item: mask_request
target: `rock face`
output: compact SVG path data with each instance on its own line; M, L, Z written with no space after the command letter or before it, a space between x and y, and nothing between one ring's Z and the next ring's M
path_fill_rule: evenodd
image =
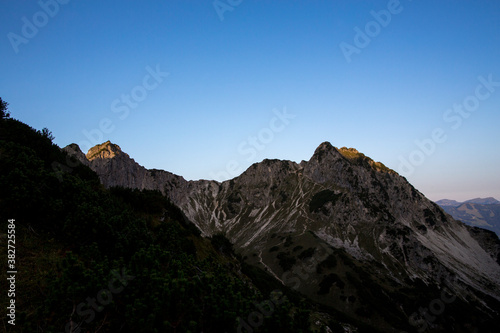
M97 173L104 185L159 190L169 197L206 236L222 233L234 243L237 250L249 263L261 266L283 283L362 322L374 324L389 331L395 331L394 322L404 322L421 304L424 291L435 290L424 298L428 302L440 295L444 282L451 292L458 295L456 304L470 304L484 316L495 317L500 310L500 267L499 262L500 244L493 234L474 230L450 217L437 205L426 198L402 177L392 170L351 148L336 148L327 142L321 144L310 159L299 164L291 161L267 160L254 164L238 177L221 183L207 180L190 181L166 171L145 169L133 160L116 145L107 142L88 151L85 162ZM81 158L75 146L68 146L64 150ZM428 318L420 319L420 325L434 325ZM383 303L384 308L372 303L375 298Z
M89 162L85 154L81 151L80 147L76 144L71 144L67 146L63 149L63 150L67 152L69 155L74 156L77 160L83 164L88 166L89 164Z

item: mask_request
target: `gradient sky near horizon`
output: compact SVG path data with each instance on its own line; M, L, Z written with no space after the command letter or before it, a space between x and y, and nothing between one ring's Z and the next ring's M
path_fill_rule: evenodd
M0 97L8 103L12 116L38 129L50 128L59 147L78 142L84 151L92 145L109 140L117 144L140 164L148 168L164 169L191 179L227 179L238 175L253 163L269 158L308 160L321 142L328 141L337 147L353 147L402 174L419 190L432 200L445 198L459 200L492 196L500 200L500 1L393 1L253 1L249 0L191 1L172 0L154 1L118 1L42 0L38 1L3 1L0 13Z

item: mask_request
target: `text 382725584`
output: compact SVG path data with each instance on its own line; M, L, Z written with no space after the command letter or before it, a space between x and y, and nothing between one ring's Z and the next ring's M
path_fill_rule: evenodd
M9 305L7 308L7 317L9 318L8 323L15 326L16 310L16 301L15 297L16 285L16 276L17 272L16 267L15 239L15 219L8 219L8 233L7 240L8 238L7 255L7 265L8 269L7 273L8 289L7 296L10 298Z

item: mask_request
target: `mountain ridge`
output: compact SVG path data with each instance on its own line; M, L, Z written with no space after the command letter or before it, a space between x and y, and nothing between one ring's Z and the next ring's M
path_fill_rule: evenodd
M309 273L308 284L300 283L296 289L316 301L345 312L366 323L375 321L387 326L387 314L382 310L373 311L368 305L375 298L381 298L392 304L402 290L413 289L416 282L429 286L440 286L445 280L463 300L472 299L477 300L477 307L493 316L500 307L500 267L497 262L500 246L487 232L480 229L472 233L470 228L453 219L395 172L372 160L352 148L336 148L327 142L322 142L308 161L297 162L267 159L253 164L239 176L222 182L210 180L187 181L182 177L163 170L148 170L138 164L125 153L106 155L110 148L100 146L95 149L99 154L87 163L98 175L106 187L119 186L133 188L159 190L177 205L206 237L221 233L227 237L248 263L261 267L285 285L293 285L290 276L324 247L332 249L332 260L347 265L340 270L318 269L324 265L316 261L316 269ZM378 286L382 283L384 294L376 294L356 282L368 279ZM401 317L411 309L407 303L402 310L393 309ZM65 147L65 152L79 154L74 147ZM365 311L373 312L368 319L361 315Z

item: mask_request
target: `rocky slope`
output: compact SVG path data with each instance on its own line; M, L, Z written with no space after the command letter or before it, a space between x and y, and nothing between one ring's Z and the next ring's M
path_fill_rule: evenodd
M497 261L500 248L494 235L477 232L450 217L438 206L426 198L397 173L351 148L336 148L327 142L321 144L310 159L299 164L291 161L269 160L254 164L238 177L221 183L207 180L191 181L165 171L144 169L116 145L107 142L92 148L85 156L74 144L64 149L90 166L98 174L104 186L119 186L143 189L156 189L167 195L206 236L222 233L233 242L238 252L251 264L259 265L284 284L365 324L374 325L387 331L395 331L410 321L414 327L446 327L448 321L495 320L500 310L500 266ZM443 293L444 285L454 296L453 307L469 313L467 317L450 319L445 316L432 320L414 312Z

